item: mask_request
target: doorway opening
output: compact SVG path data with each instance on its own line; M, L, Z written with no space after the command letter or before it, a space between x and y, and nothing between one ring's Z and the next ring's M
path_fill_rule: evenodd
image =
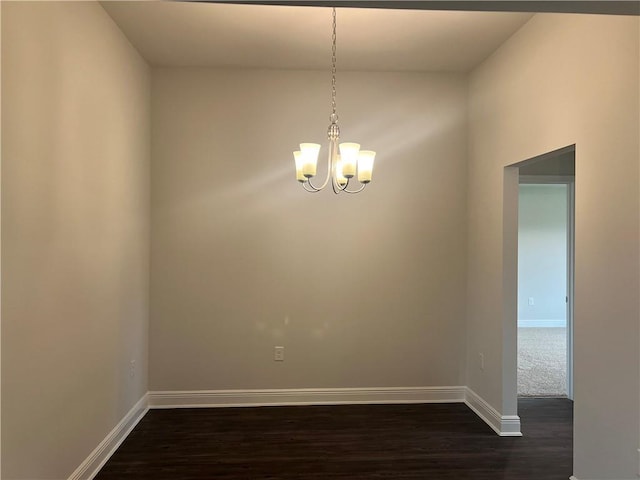
M518 166L518 182L517 329L517 394L521 397L562 397L573 398L573 294L575 149L571 147L532 159Z

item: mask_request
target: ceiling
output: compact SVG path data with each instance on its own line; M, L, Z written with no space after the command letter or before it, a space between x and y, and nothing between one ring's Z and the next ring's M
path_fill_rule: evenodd
M261 5L238 5L182 2L130 1L105 1L101 4L145 59L153 66L184 66L299 69L330 69L331 45L331 12L329 8L313 7ZM510 13L339 8L337 13L338 69L373 71L433 71L466 72L474 68L532 17L530 13Z

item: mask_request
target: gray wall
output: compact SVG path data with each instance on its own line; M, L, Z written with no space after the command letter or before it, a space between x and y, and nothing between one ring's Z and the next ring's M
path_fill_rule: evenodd
M2 2L2 460L2 479L66 479L147 391L147 362L149 191L149 68L97 2ZM134 376L130 377L130 361L136 361Z
M536 184L521 184L519 189L518 240L518 318L519 326L566 326L567 262L567 186L563 184L540 185ZM533 298L533 305L529 305L529 298Z
M638 291L639 285L638 176L639 138L639 53L638 19L633 17L538 14L503 45L471 75L470 86L468 286L467 365L467 384L504 414L516 412L515 318L507 317L509 284L503 284L503 274L516 266L503 263L503 216L511 206L503 201L504 182L512 176L504 167L576 143L576 205L574 379L575 397L574 474L579 478L619 479L636 477L638 465L639 318ZM478 352L485 352L485 369L479 369Z
M358 196L337 197L330 193L308 194L296 183L292 152L301 141L325 142L330 106L327 72L295 71L185 69L153 69L152 96L152 273L150 335L150 390L237 389L319 387L436 386L463 384L465 259L466 191L460 187L466 176L466 84L464 76L378 73L341 73L338 101L342 137L379 152L372 185ZM273 346L285 346L285 363L273 362Z

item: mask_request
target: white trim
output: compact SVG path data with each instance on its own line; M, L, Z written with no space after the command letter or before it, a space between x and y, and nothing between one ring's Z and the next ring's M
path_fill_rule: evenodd
M489 404L489 403L468 387L466 387L465 404L483 420L500 436L522 436L520 428L520 418L516 415L502 415Z
M569 480L581 480L577 477L572 475L572 476L569 477ZM618 479L621 480L633 480L631 479ZM604 479L596 479L599 480L606 480ZM595 478L594 480L596 480Z
M423 403L460 403L465 401L465 386L448 386L446 387L412 387L344 388L288 389L234 390L178 391L153 391L148 393L149 408L170 408L241 407L264 406L366 404Z
M566 319L518 319L518 328L562 328L567 327L568 323Z
M148 411L148 396L146 393L113 429L68 478L68 480L89 480L93 479L104 465Z
M575 178L571 182L567 183L567 294L566 317L567 321L566 346L567 350L566 354L567 364L566 368L567 374L566 385L567 383L567 397L574 401L573 386L574 355L573 351L574 339L574 313L575 291Z
M0 183L1 185L2 169L2 160L1 147L0 149ZM1 11L2 9L0 7L0 40L2 37L1 32L2 18ZM1 313L2 309L0 307L0 332L2 331L1 324L2 326L2 318ZM1 391L1 381L0 383L0 412L2 411L1 404L1 400L2 396ZM0 111L0 133L2 130L2 116ZM0 279L0 300L2 297L2 283ZM1 454L0 456L0 478L1 476L2 469L1 462ZM0 453L2 450L1 446L2 444L1 433L0 435ZM1 84L1 79L0 81L0 98L1 96L2 87ZM0 432L2 431L1 424L1 413L0 416ZM2 78L1 71L1 61L0 64L0 79ZM0 227L0 239L2 238L1 231ZM1 270L1 259L0 261L0 272ZM1 250L1 240L0 243L0 252ZM0 353L0 358L2 358L1 351ZM2 223L0 217L0 225ZM0 341L0 345L3 343ZM1 364L0 366L0 372L1 370ZM0 340L1 338L1 333L0 334ZM1 201L0 206L1 208Z
M302 405L382 404L437 403L464 403L500 436L521 436L520 427L520 420L517 415L503 416L470 388L463 386L448 386L444 387L406 387L290 389L233 390L179 391L156 391L145 394L70 476L67 480L92 480L104 465L144 416L149 409L238 407Z
M462 386L449 386L447 387L412 387L346 388L236 390L172 391L153 391L148 393L149 408L155 409L276 406L299 405L382 404L431 403L464 403L496 432L499 436L521 436L520 427L520 419L517 415L503 416L470 388Z

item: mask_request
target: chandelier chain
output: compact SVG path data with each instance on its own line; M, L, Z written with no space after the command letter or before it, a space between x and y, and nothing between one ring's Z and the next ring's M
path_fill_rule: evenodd
M331 59L332 65L331 98L332 112L330 116L330 124L327 130L327 136L329 143L329 151L327 157L327 165L326 176L322 185L315 185L311 179L316 176L318 155L322 145L314 143L300 143L300 151L294 151L294 158L296 166L296 179L301 183L304 190L311 193L316 193L323 190L330 182L334 193L346 193L353 194L361 192L371 181L371 175L376 152L360 150L360 144L348 142L339 144L340 132L336 105L337 37L337 8L332 7L332 50ZM360 187L356 189L348 189L353 178L360 182Z
M336 124L338 119L336 111L336 37L336 9L337 8L333 7L332 16L332 109L331 122Z

